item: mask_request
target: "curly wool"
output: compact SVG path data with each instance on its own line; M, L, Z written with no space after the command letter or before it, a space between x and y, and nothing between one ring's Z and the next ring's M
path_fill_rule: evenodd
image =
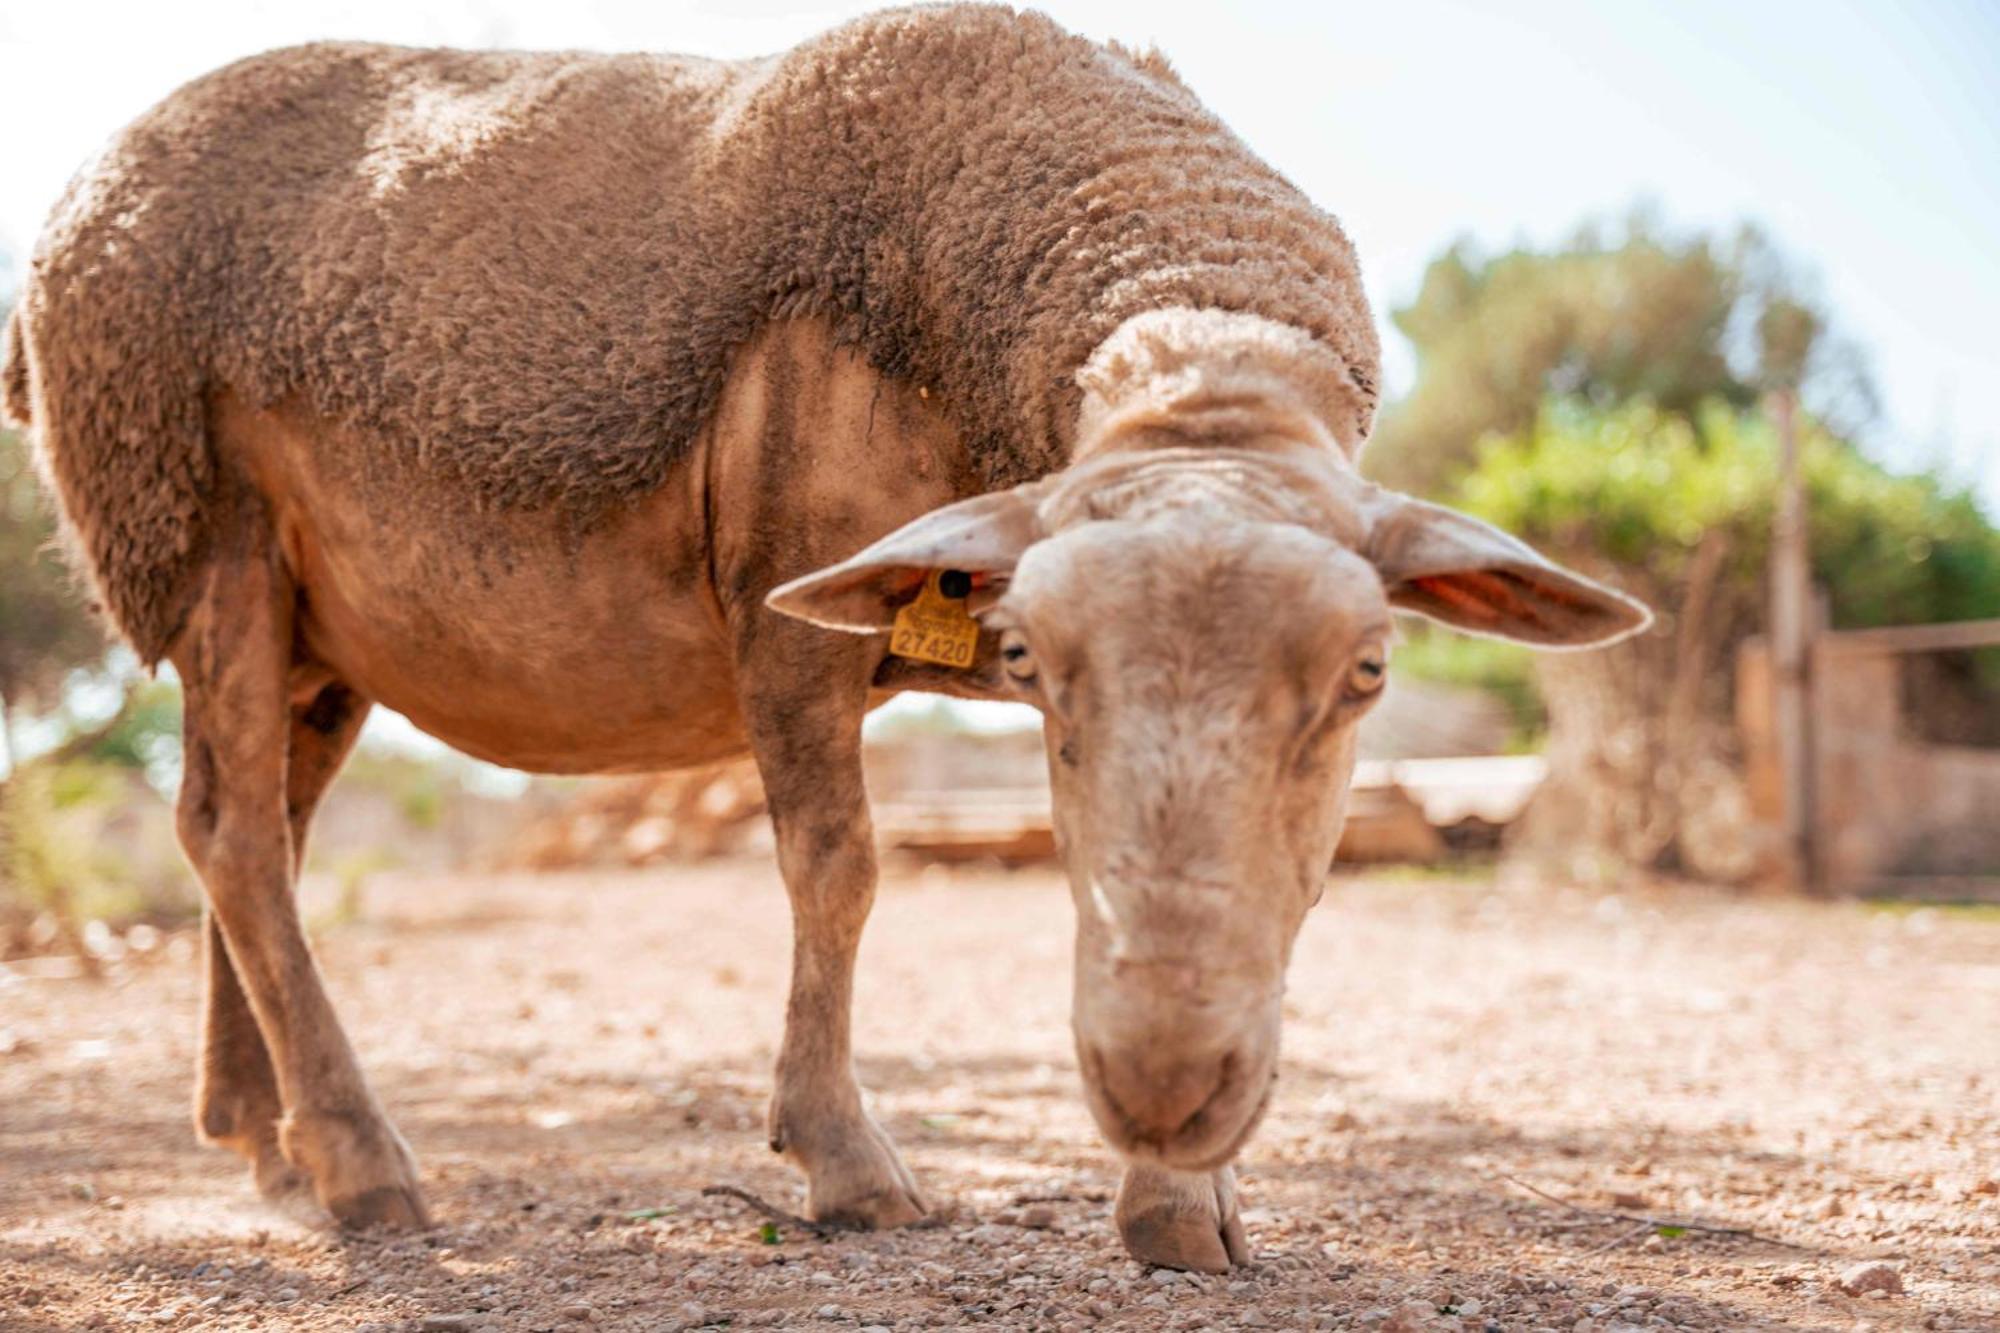
M1374 410L1378 349L1351 247L1338 227L1200 106L1160 60L1072 37L1041 16L984 5L877 14L766 60L731 63L653 55L478 53L339 44L276 50L187 85L122 133L69 187L39 245L1 381L14 414L30 418L63 509L115 621L148 661L171 643L206 548L205 506L216 466L206 439L207 394L222 388L265 405L286 401L347 425L374 447L448 477L479 504L560 508L582 522L658 487L689 449L723 386L732 352L769 319L824 315L883 372L935 388L988 485L1025 481L1062 465L1076 427L1078 367L1130 315L1173 305L1251 313L1304 330L1348 388L1324 403L1333 434L1357 448Z

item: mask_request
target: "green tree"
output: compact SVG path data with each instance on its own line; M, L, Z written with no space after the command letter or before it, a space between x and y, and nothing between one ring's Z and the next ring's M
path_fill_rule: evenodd
M58 557L53 521L28 456L26 442L18 432L0 430L0 706L11 729L22 712L46 710L57 704L63 682L70 671L98 663L106 651L106 642L75 580Z
M1441 493L1473 463L1478 442L1489 432L1525 430L1550 396L1606 408L1642 398L1669 412L1689 413L1705 401L1748 405L1772 383L1797 383L1817 415L1852 431L1874 414L1874 394L1852 348L1828 336L1825 315L1805 296L1782 256L1753 228L1725 238L1707 234L1670 235L1641 213L1608 238L1588 227L1563 247L1482 257L1462 242L1431 263L1417 298L1392 316L1417 353L1417 376L1411 391L1387 411L1367 456L1369 469L1388 484L1428 494Z
M1575 400L1547 405L1526 429L1487 439L1454 498L1458 504L1646 600L1660 616L1652 631L1598 653L1540 655L1535 666L1549 717L1550 798L1547 845L1614 862L1728 877L1746 870L1737 779L1730 668L1736 645L1762 626L1778 453L1774 430L1763 416L1718 399L1682 414L1642 401L1604 410ZM1892 475L1817 423L1806 422L1800 439L1808 489L1814 574L1836 628L2000 616L2000 536L1970 495L1929 475Z

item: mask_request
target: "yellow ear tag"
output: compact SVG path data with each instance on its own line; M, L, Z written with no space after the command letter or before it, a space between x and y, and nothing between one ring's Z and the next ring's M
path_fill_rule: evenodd
M948 572L958 580L967 579L960 571L932 571L916 598L898 611L893 622L890 652L905 658L960 669L972 667L980 628L967 609L967 597L947 595L940 583Z

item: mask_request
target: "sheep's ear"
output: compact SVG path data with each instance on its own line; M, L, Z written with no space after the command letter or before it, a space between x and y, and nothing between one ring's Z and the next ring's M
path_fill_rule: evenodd
M1009 578L1022 552L1045 534L1038 516L1039 483L1029 484L947 505L908 523L847 560L786 583L769 593L765 603L773 610L828 628L868 634L889 629L900 606L909 601L931 571L956 570L975 577L975 606Z
M1549 561L1521 541L1477 519L1437 505L1383 492L1375 506L1366 553L1381 575L1392 606L1432 618L1458 629L1548 647L1587 647L1608 644L1646 629L1653 615L1641 602Z

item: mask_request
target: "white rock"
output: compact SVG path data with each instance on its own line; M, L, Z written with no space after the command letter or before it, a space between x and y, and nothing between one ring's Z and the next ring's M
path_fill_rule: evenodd
M1885 1296L1903 1294L1904 1288L1900 1271L1892 1265L1878 1261L1854 1265L1843 1272L1838 1281L1840 1289L1850 1295L1857 1296L1878 1292Z

